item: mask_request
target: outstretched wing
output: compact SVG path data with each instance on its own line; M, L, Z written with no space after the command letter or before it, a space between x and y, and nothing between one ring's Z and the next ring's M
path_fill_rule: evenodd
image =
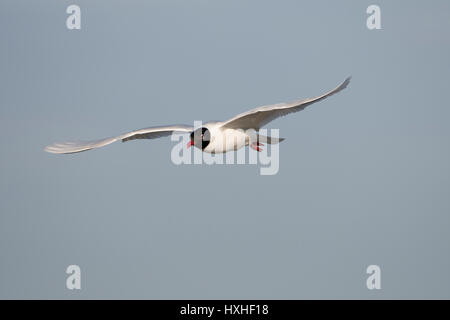
M253 129L258 130L268 123L279 117L284 116L290 113L301 111L310 105L326 98L346 88L350 81L351 77L348 77L347 79L334 89L318 97L295 101L290 103L281 103L259 107L246 112L242 113L223 123L222 127L233 129Z
M183 125L173 125L171 126L166 126L152 127L138 130L123 134L119 136L97 140L87 141L75 141L71 142L55 143L44 148L44 150L51 153L64 154L75 153L89 150L105 146L119 140L123 142L136 139L153 139L170 135L174 132L191 132L194 127Z

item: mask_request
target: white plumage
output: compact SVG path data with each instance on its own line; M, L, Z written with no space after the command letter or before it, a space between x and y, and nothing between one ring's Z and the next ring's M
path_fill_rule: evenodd
M256 135L256 139L244 132L249 129L253 129L257 132L262 127L277 118L291 113L300 111L312 104L328 97L346 88L349 83L351 78L349 77L334 89L318 97L300 100L288 103L280 103L272 105L262 106L240 114L224 122L209 122L204 124L203 131L199 132L199 140L196 140L197 133L192 126L184 125L176 125L153 127L138 130L130 132L114 137L90 141L79 141L56 143L45 147L45 151L52 153L63 154L75 153L105 146L119 140L123 142L136 139L152 139L171 135L174 132L184 132L191 133L192 145L201 148L204 152L217 153L226 152L232 150L236 150L244 146L249 145L260 152L259 143L280 143L284 138L277 139Z

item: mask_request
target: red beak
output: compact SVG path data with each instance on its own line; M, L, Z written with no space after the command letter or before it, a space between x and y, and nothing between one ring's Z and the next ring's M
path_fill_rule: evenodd
M191 146L195 145L194 144L193 140L190 140L187 145L188 150Z

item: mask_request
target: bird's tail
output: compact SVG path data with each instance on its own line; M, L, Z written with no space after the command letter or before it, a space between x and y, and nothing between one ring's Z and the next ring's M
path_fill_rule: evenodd
M273 144L277 144L286 139L284 138L275 138L258 134L257 136L258 142L262 143Z

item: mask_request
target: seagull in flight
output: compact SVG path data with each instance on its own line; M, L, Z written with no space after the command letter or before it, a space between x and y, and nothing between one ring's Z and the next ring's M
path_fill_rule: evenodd
M156 126L133 131L117 136L98 140L86 141L78 141L55 143L48 146L43 149L49 153L62 154L68 154L81 152L105 146L120 140L124 142L137 139L153 139L168 136L175 132L181 132L190 133L190 138L187 147L193 146L200 149L204 152L211 153L224 153L233 150L237 150L247 145L257 151L262 151L261 147L263 143L272 144L276 144L284 140L283 138L274 138L258 134L259 129L275 119L304 109L308 106L331 96L339 92L347 87L352 77L348 77L337 87L317 97L300 100L288 103L281 103L259 107L237 115L231 119L221 122L217 121L204 123L199 129L192 126L182 125ZM249 130L254 130L255 134L248 134Z

